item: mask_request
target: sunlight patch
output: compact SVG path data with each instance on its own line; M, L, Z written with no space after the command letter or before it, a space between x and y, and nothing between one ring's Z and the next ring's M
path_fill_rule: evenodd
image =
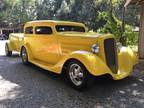
M0 55L5 55L5 45L6 41L0 41Z
M11 99L15 99L16 97L20 92L19 88L21 87L19 85L12 82L5 80L1 75L0 77L0 100Z

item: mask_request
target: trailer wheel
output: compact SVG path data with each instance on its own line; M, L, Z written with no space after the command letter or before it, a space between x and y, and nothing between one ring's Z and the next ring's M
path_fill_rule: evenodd
M12 56L12 51L9 50L9 47L7 43L5 45L5 52L6 56Z

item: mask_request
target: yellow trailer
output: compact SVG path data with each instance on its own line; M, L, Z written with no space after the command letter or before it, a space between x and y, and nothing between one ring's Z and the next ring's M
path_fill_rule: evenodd
M5 52L7 56L11 56L13 51L15 51L20 52L22 44L23 44L24 40L24 34L22 33L11 33L9 37L9 40L6 42L5 47Z

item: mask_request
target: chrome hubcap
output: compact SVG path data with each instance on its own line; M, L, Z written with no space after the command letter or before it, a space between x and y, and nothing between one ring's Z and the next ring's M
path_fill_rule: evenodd
M27 53L25 47L22 51L22 58L25 63L27 60Z
M83 81L84 77L83 71L79 65L77 64L72 64L70 67L69 72L70 78L73 83L77 86L81 85Z

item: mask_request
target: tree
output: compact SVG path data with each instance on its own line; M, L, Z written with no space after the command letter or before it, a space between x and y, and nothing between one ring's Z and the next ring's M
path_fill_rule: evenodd
M12 7L12 9L10 13L10 16L8 16L13 18L10 18L11 22L18 24L24 23L28 21L36 19L35 10L35 1L33 0L29 1L31 0L18 0Z
M118 39L126 34L130 34L128 32L133 31L131 30L124 30L124 23L122 23L122 20L125 19L126 25L129 26L138 26L138 14L137 9L128 9L127 15L123 19L123 15L122 13L123 7L125 0L0 0L0 21L1 25L4 21L7 26L10 25L16 25L23 24L26 22L33 20L48 20L46 19L53 20L64 20L81 22L85 24L91 30L95 31L99 31L102 33L111 33L115 35L117 39ZM126 39L122 39L122 42L126 43ZM131 17L132 14L135 17ZM127 36L128 35L124 36L127 37Z
M8 27L10 25L15 25L22 24L28 21L33 20L34 20L36 16L35 13L35 0L7 0L3 1L4 6L1 8L0 19L1 22L6 22Z
M54 19L56 15L56 14L60 7L62 3L62 0L38 0L34 3L36 4L36 10L37 20L46 19Z

